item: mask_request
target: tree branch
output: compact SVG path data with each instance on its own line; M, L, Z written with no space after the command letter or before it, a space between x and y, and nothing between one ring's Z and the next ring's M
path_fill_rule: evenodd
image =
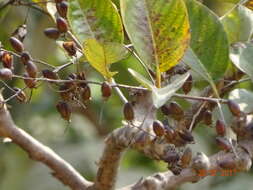
M16 127L5 105L4 104L0 110L0 136L10 138L16 144L26 151L31 159L41 162L48 166L53 171L52 175L62 182L64 184L68 186L74 190L87 190L88 187L92 185L92 183L83 178L70 164L65 161L52 150L46 146L45 146L39 142L20 128ZM4 101L2 95L0 95L0 102Z

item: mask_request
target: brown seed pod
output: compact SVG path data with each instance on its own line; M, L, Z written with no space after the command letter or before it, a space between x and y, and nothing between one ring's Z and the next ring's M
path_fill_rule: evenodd
M165 156L164 161L168 163L175 163L179 161L180 157L178 153L176 152L168 152Z
M183 115L184 113L184 112L180 105L176 102L171 102L170 105L171 113L177 115Z
M13 57L10 53L6 52L4 52L1 58L2 64L3 62L3 67L13 70Z
M17 96L16 97L19 102L23 103L27 101L27 97L24 91L23 92L20 88L14 87L13 90L16 90L14 91L19 92Z
M226 127L224 122L220 120L217 120L216 125L216 131L217 135L221 136L225 136L226 131Z
M170 108L169 104L166 104L162 106L161 109L162 113L167 116L171 114Z
M191 148L187 147L184 151L182 156L181 159L181 164L183 168L184 168L188 167L192 159L192 152Z
M59 3L56 3L56 8L58 13L61 17L66 18L67 14L68 7L68 3L65 1L63 1Z
M91 98L91 90L89 86L87 84L84 89L83 87L81 91L81 95L82 101L84 101L85 102L90 100Z
M67 21L63 18L62 17L58 17L56 20L57 28L58 29L60 33L66 33L68 30L68 26Z
M127 102L127 104L126 102L123 108L123 112L125 120L130 121L132 121L134 118L134 111L133 107L131 103Z
M24 47L22 42L16 38L15 37L11 37L9 40L12 47L16 52L20 53L24 51Z
M175 139L176 135L176 133L174 129L170 127L165 125L165 138L168 143L172 143Z
M73 94L70 88L64 84L60 86L59 89L61 98L65 101L68 101L72 100L73 96Z
M102 97L106 99L107 99L111 96L112 92L112 88L110 84L106 81L104 81L101 86Z
M212 123L212 112L208 110L206 110L203 114L203 120L204 124L209 125L213 124Z
M23 76L25 77L24 82L27 87L33 89L31 88L35 88L37 83L35 79L29 79L29 76L26 72Z
M178 136L183 140L186 142L190 142L188 143L193 142L194 142L194 137L193 137L191 132L188 130L179 130L181 131L177 131Z
M26 65L26 63L32 59L30 54L28 53L30 52L24 51L26 52L22 52L20 59L21 59L21 63L24 65Z
M243 114L242 113L239 106L236 102L232 100L228 100L228 107L233 115L239 117Z
M227 138L221 137L216 137L216 143L221 150L230 151L232 149L232 145Z
M26 64L26 67L25 68L27 72L29 77L34 78L36 78L38 72L38 68L37 67L32 61L28 61Z
M59 30L55 28L48 28L44 30L44 34L49 38L51 39L55 39L55 40L59 38L60 34Z
M63 45L63 47L67 52L69 56L73 56L76 55L76 46L74 42L72 41L67 41L69 42L64 42Z
M11 80L12 78L13 73L12 72L10 69L6 68L2 68L1 70L0 68L0 78L4 80Z
M193 79L192 80L192 75L190 75L183 85L182 88L182 89L185 94L187 94L191 91L192 87Z
M219 167L221 167L223 169L235 169L237 166L236 161L234 159L230 158L224 158L226 159L220 160L218 162Z
M57 110L60 114L63 119L69 122L70 120L71 114L71 110L70 106L65 102L61 101L56 105Z
M156 136L160 137L164 136L165 132L164 126L162 122L158 120L154 120L156 121L153 121L153 130L156 135Z
M57 80L59 78L57 74L57 73L54 72L48 69L44 69L43 71L42 69L42 74L44 78L55 80Z

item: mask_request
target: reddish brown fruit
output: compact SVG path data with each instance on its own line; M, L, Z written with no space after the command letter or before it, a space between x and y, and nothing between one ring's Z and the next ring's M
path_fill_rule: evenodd
M65 1L63 1L59 3L56 3L56 8L58 13L61 17L66 18L67 14L68 7L68 3Z
M134 118L134 110L131 103L127 102L124 106L123 108L123 112L125 120L130 121L132 121Z
M192 87L192 82L193 80L191 75L190 75L183 85L182 88L183 92L186 94L187 94L191 91Z
M216 131L219 136L225 136L226 131L226 127L224 122L220 120L217 120L216 125Z
M161 109L162 113L167 116L171 114L170 108L169 104L166 104L162 106Z
M60 34L59 30L55 28L48 28L44 30L44 33L48 38L55 39L55 40L59 38Z
M180 158L178 153L176 152L168 152L165 157L164 160L165 162L170 163L174 163L178 162Z
M16 97L18 101L23 103L27 101L27 98L25 92L20 89L21 88L14 87L13 90L14 90L19 93L18 94Z
M73 96L73 95L70 88L66 85L64 84L63 86L62 84L59 88L61 98L65 101L69 101L72 100Z
M223 150L228 151L232 149L232 145L229 141L229 140L223 137L216 137L216 143L221 150Z
M9 40L12 47L16 52L20 53L24 51L24 47L22 42L16 38L15 37L11 37Z
M156 136L160 137L164 136L165 132L165 129L163 123L158 120L154 120L156 121L153 121L153 130L156 135Z
M38 68L37 67L32 61L28 61L26 64L26 68L25 68L27 72L29 77L34 78L36 78L38 72Z
M171 143L175 140L176 134L175 130L173 128L166 126L165 127L165 138L169 144L170 143Z
M44 69L43 71L42 69L42 74L44 78L55 80L57 80L59 78L57 74L54 72L50 70L46 69Z
M203 120L204 124L209 125L213 124L212 123L212 112L208 110L206 110L203 114Z
M58 29L60 33L66 33L68 30L68 26L67 21L63 18L62 17L58 17L56 20L57 28Z
M228 106L231 112L234 116L240 117L242 114L242 113L238 104L232 100L228 100Z
M104 82L103 83L101 87L102 97L106 99L107 99L111 96L112 92L112 88L110 84L106 81Z
M81 97L84 102L89 101L91 98L91 90L89 86L87 85L86 87L82 89L81 93Z
M218 163L219 167L221 167L223 169L235 169L236 167L236 161L234 159L230 158L225 158L227 159L219 160Z
M11 80L12 79L12 75L13 75L11 70L7 68L4 68L0 69L0 78L4 80Z
M3 67L13 70L13 57L10 53L6 52L4 52L2 56L1 60L3 64Z
M57 110L60 114L63 119L69 122L70 120L71 115L71 111L70 107L66 102L60 101L56 106Z
M25 77L24 82L27 87L33 89L31 88L35 88L37 83L35 79L29 79L28 73L27 75L26 72L23 76Z
M26 63L32 59L30 54L28 53L30 52L23 52L21 55L20 60L21 58L21 63L25 65L26 65Z
M67 52L69 56L73 56L76 55L76 46L74 42L72 41L68 41L70 42L65 42L63 43L63 47Z
M193 137L191 132L188 130L181 130L177 132L177 133L181 139L185 141L186 142L190 142L188 143L193 142L194 142L194 137Z
M192 159L192 151L188 146L184 151L184 152L181 158L181 164L183 168L185 168L189 166Z

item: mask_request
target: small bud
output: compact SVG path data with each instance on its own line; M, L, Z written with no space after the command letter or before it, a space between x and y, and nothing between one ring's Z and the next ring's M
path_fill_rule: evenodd
M25 77L24 81L25 85L29 88L35 88L37 83L36 84L36 80L34 79L29 79L28 73L27 75L26 72L23 76Z
M13 57L10 53L6 52L4 52L2 56L1 60L3 63L3 67L13 70Z
M239 106L236 102L232 100L228 100L228 106L231 112L234 116L240 117L242 114L242 113Z
M186 94L187 94L191 91L192 87L192 82L193 80L191 75L190 75L183 85L182 88L183 92Z
M236 161L234 159L230 158L226 158L222 160L219 160L218 163L219 167L221 167L223 169L236 169L237 165L236 167Z
M21 58L21 62L23 65L27 65L25 64L32 59L29 53L27 52L23 52L21 55L20 60Z
M192 163L192 168L194 168L196 170L208 170L210 166L210 161L208 157L203 153L202 152L198 152L196 156L193 158Z
M57 11L61 17L66 18L67 14L68 7L68 3L65 1L63 1L59 3L56 3L56 7Z
M226 131L226 127L223 121L219 120L217 120L216 125L216 131L219 136L225 136Z
M20 53L24 51L24 47L22 42L16 38L15 37L11 37L9 40L12 47L16 52Z
M57 110L60 114L63 119L69 122L70 120L71 114L71 110L69 106L66 102L60 101L56 106Z
M44 30L44 34L49 38L51 39L55 39L55 40L59 38L60 34L59 30L55 28L48 28Z
M204 124L209 125L213 124L212 123L212 112L208 110L206 110L203 114L203 120Z
M81 93L81 97L84 102L89 101L91 98L91 90L89 86L87 85L86 87L82 89Z
M168 126L165 126L165 139L166 139L168 143L172 143L176 136L176 133L174 129Z
M156 135L156 136L161 137L165 134L165 131L163 123L158 120L155 120L153 123L153 130Z
M124 106L123 111L125 120L130 121L132 121L134 118L134 110L131 103L127 102Z
M232 149L232 145L227 138L221 137L216 137L216 143L221 150L230 151Z
M42 69L42 74L44 78L55 80L57 80L59 78L57 74L54 72L50 70L46 69L44 69L43 71Z
M104 82L103 83L101 87L102 97L106 99L107 99L111 96L112 92L112 88L110 84L106 81Z
M72 41L68 41L70 42L65 42L63 43L63 47L67 52L69 56L73 56L76 55L76 46L74 42Z
M188 130L181 130L177 132L177 133L181 139L183 139L185 141L191 143L189 142L194 142L194 137L193 137L191 132Z
M26 63L26 67L25 68L27 72L29 77L34 78L36 78L38 70L37 66L31 61L29 61Z
M68 26L67 21L63 18L62 17L58 17L56 20L57 28L58 29L60 33L66 33L68 30Z
M184 152L181 158L181 164L183 168L187 168L185 167L189 166L190 163L192 159L192 151L188 146L184 151Z
M11 80L12 79L12 75L13 75L11 70L7 68L4 68L0 69L0 78L4 80Z
M27 101L27 98L25 92L20 89L16 87L14 87L13 90L16 90L14 91L19 92L17 96L16 97L19 102L23 103Z

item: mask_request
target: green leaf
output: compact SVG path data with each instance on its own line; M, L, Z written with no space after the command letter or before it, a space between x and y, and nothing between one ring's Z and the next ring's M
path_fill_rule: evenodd
M68 20L71 28L74 33L80 42L84 42L86 39L93 38L101 42L112 42L123 43L123 27L120 18L119 14L113 3L109 0L69 0L68 16Z
M222 22L227 33L227 34L231 44L232 43L240 41L248 41L252 35L253 31L253 12L249 9L243 6L239 5L234 9L234 10L221 19Z
M99 72L106 78L109 79L118 72L110 72L109 67L110 69L110 64L117 62L126 57L126 56L128 52L127 49L122 45L123 44L110 42L104 43L99 42L95 39L89 39L84 42L84 53L87 59L90 63L92 67L93 67Z
M238 43L231 47L230 59L231 59L235 66L248 75L251 79L253 82L253 67L252 63L253 57L253 44L248 43L242 44L244 43Z
M182 57L185 51L188 46L188 42L190 38L189 25L187 10L183 1L184 0L121 0L121 12L124 25L130 39L135 49L145 64L150 68L158 69L162 72L166 71L177 64Z
M226 33L218 17L211 11L206 7L200 3L194 0L185 0L187 7L190 21L191 31L191 47L194 52L211 75L211 77L215 80L219 78L224 75L224 73L228 66L229 62L229 45Z
M253 111L253 103L252 105L253 99L253 94L252 92L245 89L236 89L232 91L231 91L229 95L229 99L234 100L239 105L240 109L246 113L251 112Z

